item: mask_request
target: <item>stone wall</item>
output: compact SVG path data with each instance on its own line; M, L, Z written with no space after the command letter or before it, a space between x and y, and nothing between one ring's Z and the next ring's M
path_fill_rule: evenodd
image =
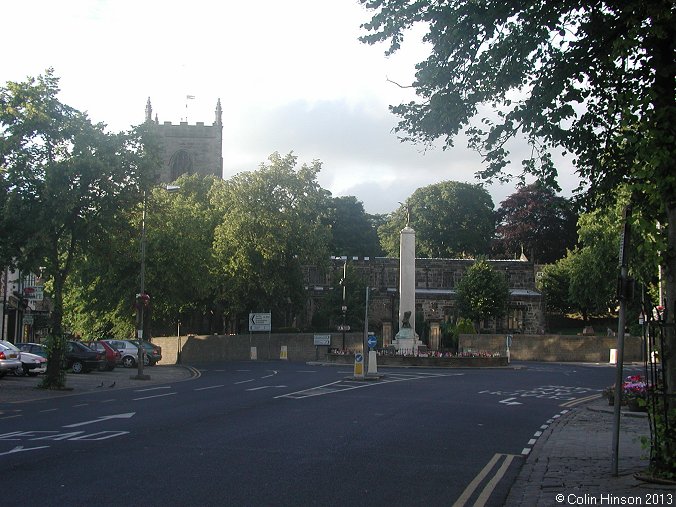
M303 361L326 360L330 349L342 347L342 333L331 333L331 346L314 346L314 335L310 333L270 334L258 333L249 335L216 335L180 337L154 337L153 342L162 347L163 358L160 364L190 364L214 361L238 361L249 360L251 347L256 347L257 360L280 360L281 345L287 346L287 358L291 361ZM510 352L511 360L609 363L611 349L616 348L616 338L603 336L513 335ZM505 352L506 334L489 335L461 335L459 341L461 351ZM641 361L641 337L625 336L625 362ZM361 352L363 333L346 333L346 349Z
M280 360L281 345L285 345L287 349L287 358L291 361L309 361L326 358L330 348L340 348L342 344L342 333L321 333L331 335L331 346L314 346L314 334L308 333L272 334L256 333L248 335L219 335L168 337L154 337L152 342L162 347L163 360L159 364L174 364L178 362L188 364L212 361L230 360L234 361L249 360L251 348L256 346L257 360ZM346 333L346 348L350 350L361 350L361 345L363 338L363 333Z
M617 348L616 337L606 336L535 335L520 335L514 334L512 338L512 344L510 348L510 355L512 360L534 361L585 362L608 363L610 359L610 350ZM459 351L489 351L500 352L506 350L506 334L482 335L468 335L459 336ZM624 353L625 362L641 361L642 338L634 336L625 336Z

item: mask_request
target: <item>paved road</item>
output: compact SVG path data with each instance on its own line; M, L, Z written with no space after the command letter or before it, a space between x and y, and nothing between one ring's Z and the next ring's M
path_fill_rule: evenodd
M354 382L349 369L282 362L216 363L199 369L199 376L189 382L170 382L119 389L91 385L79 395L8 404L0 403L0 476L9 476L16 487L30 495L21 499L27 505L62 505L66 503L105 505L364 505L450 505L485 498L487 505L501 505L515 476L543 428L576 403L599 395L600 389L612 382L613 369L570 365L530 365L524 369L475 370L387 369L378 382Z

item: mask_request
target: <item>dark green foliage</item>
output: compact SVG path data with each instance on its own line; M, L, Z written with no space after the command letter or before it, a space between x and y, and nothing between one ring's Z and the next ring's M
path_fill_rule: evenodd
M478 185L452 181L446 181L417 189L404 204L391 214L387 222L379 230L382 245L388 255L398 257L399 253L399 233L406 224L407 214L406 205L410 207L411 215L411 226L416 232L416 255L420 257L447 258L475 256L488 253L494 230L493 202L487 191Z
M483 320L491 318L498 319L505 315L509 296L508 282L504 274L493 269L485 259L478 259L466 272L458 284L457 289L457 302L460 315L477 323Z

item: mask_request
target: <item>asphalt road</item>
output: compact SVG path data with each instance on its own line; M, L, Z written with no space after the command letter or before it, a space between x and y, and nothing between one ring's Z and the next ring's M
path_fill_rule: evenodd
M488 505L501 505L515 476L541 428L572 405L598 393L614 381L614 369L606 366L531 364L519 369L386 369L379 381L352 381L350 368L314 366L280 361L209 364L195 380L23 403L20 411L0 417L0 477L3 483L3 502L10 495L23 505L185 505L296 506L300 505L441 506L472 504L480 498Z

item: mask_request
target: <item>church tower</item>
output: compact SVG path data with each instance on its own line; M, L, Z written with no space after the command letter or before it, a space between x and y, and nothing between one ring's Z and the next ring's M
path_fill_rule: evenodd
M182 120L177 126L168 121L160 124L156 114L154 120L150 96L145 107L145 122L151 125L157 136L162 160L162 167L160 171L160 183L171 183L184 174L214 175L221 178L223 168L222 145L222 110L220 98L217 100L214 123L210 126L201 121L192 126Z

